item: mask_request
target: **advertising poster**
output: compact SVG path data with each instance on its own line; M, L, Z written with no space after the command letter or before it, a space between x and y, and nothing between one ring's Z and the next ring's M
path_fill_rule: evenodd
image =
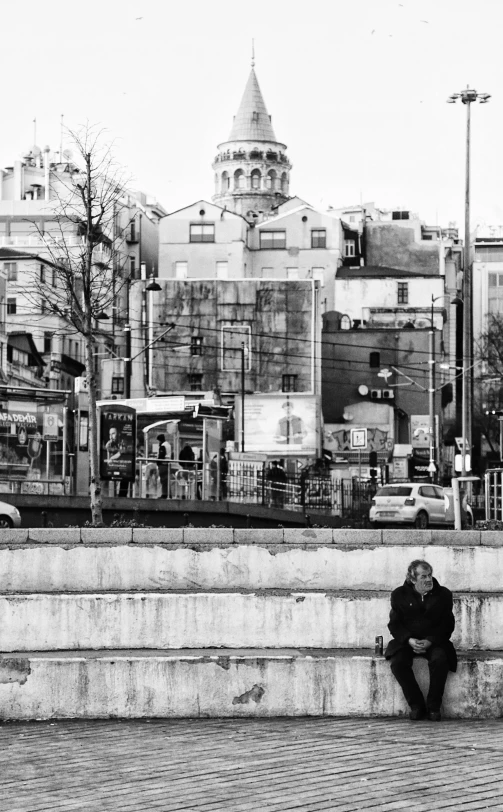
M353 450L351 442L351 433L357 431L359 427L355 426L350 427L346 424L330 424L326 423L324 429L324 449L331 451L333 455L350 453ZM389 453L393 451L394 443L391 428L388 423L360 428L366 430L367 438L365 453L373 451L383 453Z
M119 404L100 406L100 477L105 480L135 480L136 421L136 411L131 407Z
M411 415L410 420L410 429L411 443L413 448L429 448L430 444L430 420L429 415Z
M277 454L279 457L293 454L312 455L318 454L316 424L316 400L314 396L305 396L285 394L271 396L252 395L245 398L245 450ZM240 437L241 417L239 411L236 423L236 437Z

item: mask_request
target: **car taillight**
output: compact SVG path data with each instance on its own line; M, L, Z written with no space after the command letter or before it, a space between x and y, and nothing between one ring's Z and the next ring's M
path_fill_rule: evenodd
M410 506L414 506L415 504L415 498L411 497L407 498L405 498L404 505Z
M372 498L371 501L371 505L374 506L376 505L376 502L375 498Z

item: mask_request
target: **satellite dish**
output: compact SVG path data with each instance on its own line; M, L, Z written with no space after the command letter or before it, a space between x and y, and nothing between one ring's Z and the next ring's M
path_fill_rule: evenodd
M363 384L358 387L358 393L363 396L369 395L368 394L369 390L367 385Z
M65 160L69 161L72 159L73 155L72 151L70 149L66 149L64 150L63 151L62 156Z

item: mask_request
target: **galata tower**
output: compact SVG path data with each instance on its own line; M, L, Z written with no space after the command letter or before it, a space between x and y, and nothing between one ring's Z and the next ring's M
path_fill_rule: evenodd
M218 145L218 153L212 165L215 173L215 193L212 199L218 205L242 215L251 221L256 221L289 198L289 176L291 165L286 154L286 145L277 141L256 75L253 57L251 70L238 111L235 117L228 140Z

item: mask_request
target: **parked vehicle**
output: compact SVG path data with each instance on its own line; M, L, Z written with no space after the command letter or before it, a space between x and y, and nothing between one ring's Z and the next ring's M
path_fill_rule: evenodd
M16 507L5 502L0 501L0 529L10 528L14 527L16 528L21 526L21 515Z
M369 518L372 525L376 527L386 525L407 524L423 530L430 525L454 525L453 493L452 488L444 488L437 485L422 483L398 483L384 486L378 489L372 500ZM473 515L469 505L463 505L466 515L466 523L473 525Z

